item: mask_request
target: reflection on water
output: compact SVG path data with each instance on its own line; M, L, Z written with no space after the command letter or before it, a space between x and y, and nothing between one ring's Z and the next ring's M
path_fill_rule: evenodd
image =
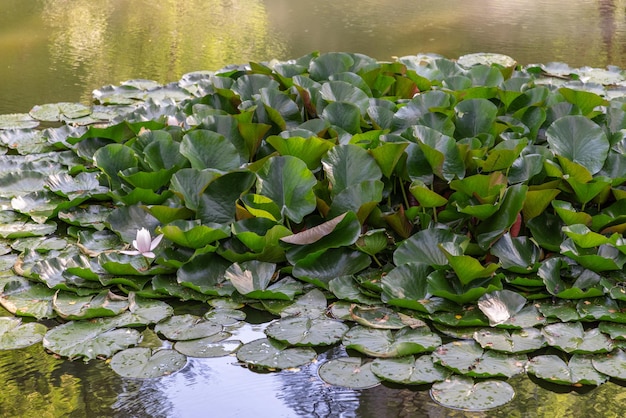
M412 55L422 52L434 52L453 58L471 52L498 52L512 56L523 64L556 61L564 61L573 66L602 67L611 64L626 68L626 0L508 0L361 0L358 4L328 0L309 2L286 0L167 0L156 2L144 0L1 0L0 5L0 113L26 112L35 104L63 101L91 102L91 91L102 86L136 78L153 79L163 83L180 79L184 73L203 69L215 70L232 63L295 58L315 50L359 52L385 61L393 56Z

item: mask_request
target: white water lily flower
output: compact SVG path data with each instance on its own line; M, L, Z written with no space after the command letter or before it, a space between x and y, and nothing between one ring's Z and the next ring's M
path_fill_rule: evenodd
M136 239L132 241L132 245L137 250L119 251L123 254L130 255L142 255L147 258L154 258L156 257L153 251L158 245L162 239L163 235L159 235L152 239L149 231L145 228L141 228L141 229L137 231Z

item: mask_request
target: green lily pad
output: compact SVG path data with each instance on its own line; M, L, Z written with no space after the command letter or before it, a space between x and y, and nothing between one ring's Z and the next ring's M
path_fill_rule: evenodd
M418 357L410 356L394 358L377 358L372 362L371 369L373 373L381 379L395 383L409 385L417 385L428 384L445 380L453 373L449 369L434 363L431 355L423 355Z
M179 341L175 343L173 348L180 353L190 357L205 358L209 358L226 356L231 354L238 350L243 344L240 340L225 340L230 337L230 333L225 332L222 332L203 338L185 341Z
M321 365L318 370L318 374L321 379L328 384L338 386L354 389L368 389L379 385L381 381L372 371L370 362L363 363L360 358L352 357L344 357L333 359L326 362Z
M206 337L221 332L223 327L219 324L206 320L198 316L187 314L182 315L177 315L170 317L164 321L159 323L155 327L155 332L160 333L168 339L176 341L197 339Z
M610 322L602 322L598 325L598 329L602 332L609 335L611 339L616 340L626 340L626 324L618 324Z
M118 351L122 350L139 343L141 335L137 330L125 328L115 328L119 325L116 317L95 319L88 321L71 321L49 330L43 338L43 347L59 355L72 359L83 357L88 360L103 357L108 358Z
M575 353L567 363L559 357L554 355L542 355L534 357L529 360L527 370L530 373L541 379L554 383L562 385L594 385L598 386L608 380L608 376L596 370L593 365L591 357L577 354Z
M296 346L310 346L331 345L340 341L349 328L347 325L340 321L330 319L318 318L310 318L298 316L293 316L280 319L272 323L266 328L265 332L268 336L285 343Z
M52 303L55 291L42 284L31 284L25 281L14 281L6 285L0 296L0 304L7 310L15 315L33 317L37 319L54 318L56 314L53 309Z
M186 365L187 361L186 357L175 350L169 349L161 349L154 351L147 347L134 347L117 352L111 359L110 366L117 374L123 377L145 379L166 376L178 371Z
M509 353L522 353L531 352L539 349L546 345L546 343L541 331L535 328L528 328L510 331L503 329L491 328L478 330L474 332L473 337L480 345L482 348Z
M626 354L623 349L618 349L604 355L595 356L591 359L593 367L599 372L612 377L623 380L626 380Z
M613 344L611 340L597 328L593 328L588 330L584 330L583 325L578 321L573 323L556 323L545 326L542 331L548 345L558 348L568 353L604 353L613 350Z
M413 328L427 326L423 321L403 313L397 312L389 308L381 306L374 306L364 307L355 304L351 306L350 312L352 320L369 328L386 329L390 329L397 330L409 326Z
M515 292L506 289L482 295L477 304L479 308L489 319L491 327L504 323L520 311L524 307L526 300L523 296Z
M438 403L446 407L470 411L482 411L498 407L504 405L512 400L515 395L514 389L506 382L490 380L475 383L471 378L458 376L454 376L442 382L435 383L430 391L431 397Z
M370 356L386 358L391 357L398 357L425 352L429 352L433 350L441 344L441 338L427 327L421 327L413 329L407 327L393 333L389 330L383 329L373 329L360 326L356 326L345 334L342 341L345 347L356 350Z
M285 344L265 338L261 338L245 344L237 351L237 359L242 362L246 363L249 367L258 367L264 369L277 370L293 368L301 366L314 360L317 355L313 349L306 347L300 347L290 348Z
M527 360L526 355L509 355L489 350L484 350L473 340L462 340L448 343L435 350L432 355L435 362L452 370L460 374L475 377L489 377L500 376L511 377L518 374L523 373Z
M128 302L127 298L116 295L106 290L92 296L80 296L67 292L60 291L56 293L53 302L53 307L59 316L68 320L87 319L96 317L115 316L125 311L128 307Z
M18 318L4 317L0 317L0 350L6 350L24 348L41 341L44 335L47 331L47 327L45 325L33 322L34 323L22 323L22 320Z

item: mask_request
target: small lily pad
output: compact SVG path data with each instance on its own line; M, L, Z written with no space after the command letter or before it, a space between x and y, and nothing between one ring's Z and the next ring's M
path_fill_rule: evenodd
M290 348L285 344L265 338L261 338L245 344L237 351L237 359L251 367L259 367L265 369L278 370L298 367L314 360L317 355L313 349L306 347L300 347Z
M43 339L44 334L48 331L45 325L33 322L22 324L22 320L20 318L0 317L0 350L6 350L23 348L39 342Z
M591 359L593 367L599 372L618 379L626 380L626 354L623 349L618 349L604 355L595 356Z
M299 316L294 316L279 319L273 322L267 327L265 331L267 335L277 340L296 346L308 346L331 345L341 341L342 336L348 331L349 327L340 321L330 319L318 318L311 318Z
M321 365L318 371L320 378L325 382L331 385L340 386L353 389L368 389L379 385L381 381L371 370L372 362L363 363L360 358L352 357L341 358L330 360Z
M194 315L186 314L173 316L160 323L155 326L155 331L161 334L170 340L178 341L183 340L191 340L206 337L218 333L222 330L222 326L213 322L204 319Z
M162 349L155 351L147 347L134 347L116 353L112 358L110 364L111 368L119 375L124 377L144 379L149 378L155 378L169 375L183 368L186 364L187 360L185 356L175 350L169 349Z
M508 383L500 381L493 380L474 383L473 379L459 376L454 376L444 381L434 384L430 391L430 395L437 403L450 408L472 411L482 411L498 407L504 405L512 400L515 395L514 389Z
M372 362L371 369L373 373L383 380L400 384L415 385L428 384L445 380L452 374L452 371L438 364L434 363L431 355L423 355L418 357L410 356L395 358L377 358Z

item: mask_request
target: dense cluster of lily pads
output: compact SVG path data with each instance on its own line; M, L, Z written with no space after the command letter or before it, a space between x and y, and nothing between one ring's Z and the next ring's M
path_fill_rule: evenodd
M310 54L297 60L228 67L217 72L196 72L166 86L142 79L95 90L93 107L65 102L34 107L29 114L0 115L0 304L14 316L0 317L0 349L13 349L40 342L51 352L70 359L111 358L111 368L126 377L158 377L183 368L187 356L208 357L232 354L247 367L276 370L299 367L316 359L316 348L341 344L353 355L321 363L319 374L327 383L356 388L370 387L385 381L408 385L431 385L431 396L445 406L477 410L503 405L515 395L505 379L524 372L560 385L599 385L611 378L626 379L626 239L626 73L618 69L571 68L564 64L519 66L507 56L475 53L452 61L436 55L416 55L382 63L358 53ZM244 344L234 338L245 317L243 307L271 312L276 318L266 328L267 337ZM206 303L204 314L174 313L181 300Z

